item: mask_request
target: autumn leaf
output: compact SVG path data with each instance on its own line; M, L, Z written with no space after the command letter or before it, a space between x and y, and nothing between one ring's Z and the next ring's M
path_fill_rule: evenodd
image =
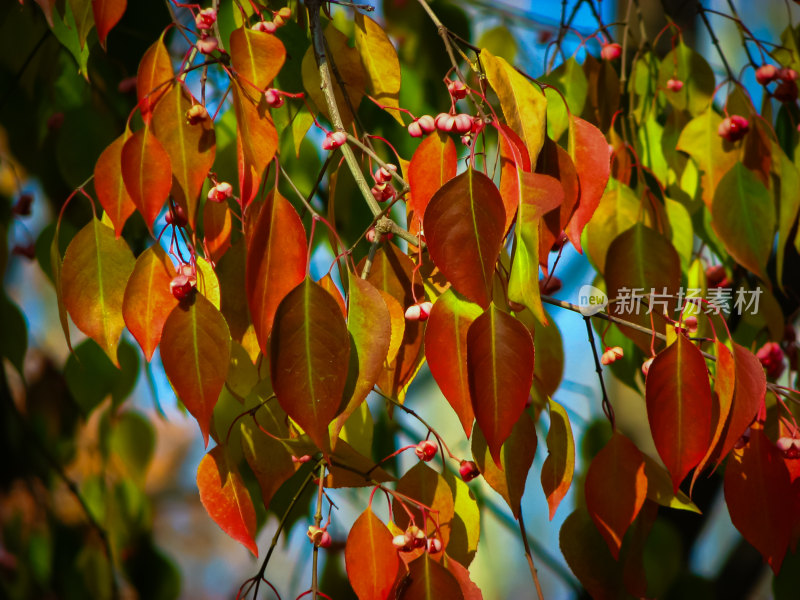
M392 543L392 534L368 507L356 520L348 535L345 550L345 563L349 579L359 600L384 600L388 598L395 581L400 565L397 550Z
M150 126L144 128L134 133L124 144L121 155L122 165L122 177L129 196L151 230L156 219L169 195L172 185L172 171L170 158L158 138L154 135Z
M399 107L399 98L401 82L401 73L399 60L393 44L381 26L369 17L355 10L355 44L361 58L366 73L368 86L374 98L385 107L394 108ZM404 125L399 111L395 110L387 111L402 125Z
M571 425L565 408L550 398L549 403L550 426L546 438L548 453L541 470L541 482L549 507L549 519L552 520L559 505L571 486L575 464L575 445Z
M456 176L457 168L457 152L456 147L450 136L437 131L425 137L413 154L408 170L408 180L410 191L410 197L407 201L408 221L413 233L420 229L426 208L434 194L447 182Z
M286 58L286 50L280 39L275 35L255 30L246 26L242 26L231 33L230 40L230 50L231 62L239 78L239 88L253 103L258 104L261 95L268 88L283 66Z
M126 142L131 135L130 131L126 128L125 132L105 149L98 159L94 171L94 183L99 202L114 225L115 235L119 237L127 219L137 209L126 189L122 174L122 150Z
M127 7L127 0L91 0L92 4L93 16L100 44L105 50L106 44L106 38L109 32L119 21L122 17Z
M171 60L167 49L164 43L164 34L152 45L148 49L143 56L138 66L136 85L139 109L145 124L149 123L152 117L153 110L159 101L168 90L168 84L173 81L174 77Z

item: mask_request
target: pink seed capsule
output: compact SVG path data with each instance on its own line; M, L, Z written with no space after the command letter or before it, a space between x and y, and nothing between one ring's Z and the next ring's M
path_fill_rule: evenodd
M465 85L459 80L451 81L447 84L448 91L453 98L457 100L465 98L467 94L467 89Z
M476 464L472 461L462 460L459 469L459 473L463 481L468 482L474 479L480 475L480 472Z
M439 131L446 132L452 131L455 125L455 116L447 113L440 113L435 119L435 123L436 127Z
M418 118L417 121L421 128L424 133L431 133L436 130L435 119L430 115L426 114Z
M452 130L460 134L465 134L471 132L473 125L473 121L472 116L464 113L462 113L454 116L454 122Z
M347 138L347 134L343 131L334 131L328 133L322 143L322 148L325 150L332 150L341 146L346 142Z
M281 107L284 103L284 98L275 88L270 88L265 91L265 100L268 105L272 108L277 108Z
M262 32L273 34L277 29L277 25L270 21L261 21L252 26L252 30Z
M209 55L218 49L219 44L217 39L214 37L206 37L197 40L196 44L195 44L199 52L205 55Z
M423 440L416 445L415 452L416 456L422 461L427 462L431 461L436 455L438 448L435 442L431 440Z
M195 23L198 30L208 30L212 28L217 19L217 13L215 9L211 8L206 8L199 12L195 19Z

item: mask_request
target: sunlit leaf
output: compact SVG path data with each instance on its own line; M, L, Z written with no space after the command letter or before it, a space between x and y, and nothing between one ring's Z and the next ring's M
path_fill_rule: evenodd
M479 426L473 431L472 453L478 467L487 483L502 496L509 506L515 518L519 518L525 485L536 452L537 440L534 422L524 411L516 422L509 436L502 445L500 465L496 465L491 455L485 438Z
M231 246L232 218L230 208L226 203L206 202L203 209L203 226L204 242L205 246L208 251L209 259L216 263L225 253Z
M715 191L711 210L713 227L729 254L740 264L767 281L767 263L773 247L775 230L775 215L774 204L769 191L750 170L740 163L736 163L721 179Z
M541 483L548 502L550 520L552 520L559 505L570 488L574 472L575 460L575 445L571 425L565 409L551 398L549 405L550 425L546 440L548 455L541 469Z
M492 181L484 174L469 168L466 172L449 181L435 193L426 210L423 224L429 251L433 261L458 292L485 308L490 302L494 268L501 246L504 233L505 211L500 193Z
M646 379L646 398L648 419L656 448L672 478L673 488L676 492L689 471L697 465L706 453L711 439L712 398L705 359L695 345L682 334L675 342L655 357L649 369Z
M226 534L242 544L258 557L258 549L255 541L256 525L256 515L252 500L235 465L230 463L222 446L216 446L204 456L199 465L197 475L197 484L201 501L209 515Z
M501 468L501 447L511 433L526 405L533 378L534 364L534 347L531 335L525 326L510 315L491 305L485 312L474 320L467 332L467 357L469 385L473 409L477 422L484 435L495 464Z
M618 560L624 534L636 518L644 503L647 491L647 481L643 456L633 443L617 431L605 446L593 459L587 472L585 485L586 503L588 512L607 544L614 558Z
M127 0L91 0L94 20L96 27L99 40L102 47L105 48L106 44L106 38L109 32L119 21L122 17L127 7Z
M162 331L167 318L178 302L171 292L170 283L176 274L175 268L163 248L158 244L154 244L139 256L125 288L122 310L126 326L136 339L143 351L146 360L150 360L161 339Z
M408 171L408 180L410 191L410 197L407 201L408 219L412 232L418 231L421 227L422 220L426 209L432 197L445 183L457 175L457 154L456 147L450 136L437 131L425 137L413 154Z
M349 579L359 600L383 600L387 599L395 581L400 564L397 551L392 542L393 536L387 528L375 515L369 506L356 520L348 535L345 550L345 563Z
M184 301L172 310L163 327L161 343L161 357L165 372L181 401L192 416L197 420L207 446L213 410L226 380L230 359L230 333L224 318L217 308L201 294L196 293L189 302Z
M246 26L242 26L231 33L230 40L230 48L231 62L239 77L239 86L241 91L257 104L261 94L268 88L281 69L286 59L286 50L283 44L277 36L269 33L257 31Z
M123 297L126 284L135 264L133 255L124 239L116 238L113 230L93 218L72 240L65 255L60 277L64 305L78 328L98 343L117 367L117 347L124 324L123 311Z
M154 109L158 102L168 90L168 85L174 78L171 60L167 49L164 43L163 33L161 38L148 48L141 60L138 67L136 84L139 110L145 123L149 123Z
M394 108L399 107L399 97L401 81L401 73L399 61L394 46L386 33L381 26L369 17L355 10L355 45L360 55L366 74L366 78L369 88L373 97L384 106ZM399 112L390 110L390 114L403 125L402 119Z
M678 110L686 110L693 115L698 115L709 107L716 85L714 73L708 63L702 55L688 47L681 40L661 61L658 76L658 87L664 90L664 97ZM684 84L679 91L668 90L666 84L669 79L679 80Z
M124 144L121 155L123 180L130 198L145 220L147 226L151 229L169 194L172 186L172 171L170 158L160 141L155 136L150 126L144 128L134 133Z
M477 551L481 532L480 523L480 509L475 496L468 484L451 471L446 471L443 476L449 485L454 498L454 515L451 525L447 551L448 556L454 559L464 566L468 566L473 559Z
M124 133L107 147L98 158L94 172L94 183L99 202L113 223L117 238L121 235L123 227L129 216L136 210L136 206L131 199L124 184L122 173L122 150L125 143L131 134L127 128Z
M474 416L470 397L467 367L467 332L471 324L482 312L479 306L458 295L454 290L450 289L436 300L427 323L425 334L425 352L431 373L445 397L458 416L466 435L470 437Z
M346 381L350 354L350 339L348 330L337 303L329 293L307 277L282 300L276 312L271 336L270 365L273 387L283 409L311 438L320 449L327 451L330 446L328 426L339 410Z
M246 259L246 295L257 337L263 354L268 354L268 342L278 305L289 292L302 282L305 276L307 255L306 236L302 223L293 206L274 189L268 196L258 216L251 236Z

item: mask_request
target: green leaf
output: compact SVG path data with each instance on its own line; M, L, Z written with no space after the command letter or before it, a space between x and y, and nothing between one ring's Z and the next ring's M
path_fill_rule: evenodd
M658 76L658 85L662 90L668 101L678 110L686 110L693 115L698 115L708 109L714 92L716 83L713 71L703 56L687 46L681 41L662 59ZM666 83L670 78L680 80L684 84L680 91L674 92L666 89Z
M78 67L79 73L88 79L88 69L89 47L84 44L80 37L74 13L72 7L72 2L67 2L64 6L64 14L63 21L56 13L52 23L52 32L56 38L72 55Z
M556 89L546 88L544 92L547 100L547 133L551 140L558 141L569 128L569 115L579 115L583 113L588 91L588 81L582 68L572 56L552 72L540 79L545 83L555 86ZM564 104L565 100L569 108L569 112Z
M711 210L713 227L729 254L740 264L766 281L770 280L766 270L773 245L775 230L775 212L773 200L768 190L754 174L741 163L736 163L721 180L715 193Z
M541 483L548 503L551 522L559 505L571 486L575 464L575 447L572 429L567 413L561 405L550 398L549 405L550 425L546 440L548 455L541 469Z

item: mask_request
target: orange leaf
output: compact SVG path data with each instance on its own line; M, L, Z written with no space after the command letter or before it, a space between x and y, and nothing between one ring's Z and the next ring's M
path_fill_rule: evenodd
M569 134L569 153L572 158L577 171L580 185L580 200L569 222L566 232L575 248L581 251L580 237L583 230L595 212L606 186L610 173L610 152L607 140L597 127L577 117L572 117L570 121Z
M450 136L438 131L427 136L418 146L413 155L408 168L408 180L410 191L410 198L407 202L408 220L413 234L419 231L425 211L433 195L448 181L457 175L457 152L456 147Z
M208 251L208 256L214 263L218 262L225 253L231 246L232 219L230 210L227 203L205 202L203 212L203 229L205 246Z
M528 414L523 412L514 426L510 435L503 445L501 451L501 464L499 468L491 459L485 439L480 428L476 427L473 433L472 446L472 453L478 467L487 483L506 500L515 518L519 518L521 507L521 501L525 488L525 484L534 458L537 445L537 438L534 422Z
M246 260L246 293L258 341L263 354L267 355L268 343L278 305L289 292L302 282L305 276L307 255L306 236L302 222L293 207L277 190L272 190L258 215L250 240Z
M779 572L792 535L794 501L790 476L780 452L765 435L762 428L753 426L748 444L744 448L734 451L727 464L724 483L724 494L732 522L746 540L760 552L775 574Z
M258 31L244 26L232 31L230 38L230 48L231 62L240 79L241 85L240 89L244 91L247 96L257 104L260 96L270 85L281 69L285 61L286 55L286 50L283 44L275 35Z
M151 45L141 59L137 73L137 92L139 109L145 124L149 123L154 109L159 100L168 90L168 84L175 78L169 54L163 42L164 34L157 41Z
M395 581L400 564L396 548L392 544L392 534L384 524L375 516L369 506L356 520L349 533L345 549L345 561L348 577L359 600L384 600L388 598Z
M338 305L332 296L310 278L306 278L282 300L277 310L271 335L270 366L274 391L283 409L311 438L320 450L327 452L331 446L327 427L336 415L341 404L348 371L350 351L350 336Z
M523 324L491 304L487 310L473 321L467 333L467 358L470 394L477 423L485 436L490 451L496 465L501 468L501 447L511 433L526 405L533 379L534 365L534 344L530 333Z
M178 302L170 291L170 282L176 274L174 266L161 246L156 243L141 254L136 261L135 266L126 286L122 309L126 325L143 350L146 360L150 361L155 350L161 339L163 327L169 315Z
M438 599L457 600L464 600L458 580L444 567L433 559L426 551L418 558L414 560L408 565L409 571L406 577L399 586L401 591L398 600L434 600Z
M194 226L196 217L198 196L210 169L214 162L216 150L216 139L212 120L208 118L194 125L187 122L186 115L192 103L182 85L175 85L164 95L152 114L152 126L154 135L158 138L169 157L172 171L186 201L189 223Z
M194 293L190 302L183 302L174 308L164 324L161 343L161 356L165 372L180 399L193 417L197 420L207 447L210 425L213 411L226 380L230 358L230 334L224 318L217 308L200 293Z
M436 300L427 322L425 333L425 353L431 373L449 403L458 416L467 437L471 436L474 414L470 397L467 367L467 332L470 325L481 313L480 307L458 295L454 290L449 289Z
M151 229L169 194L172 186L172 170L169 156L158 139L153 134L149 126L136 132L124 144L121 155L122 163L122 175L127 191L136 207L142 215L149 229Z
M60 279L64 305L78 328L98 343L115 365L119 366L117 358L117 348L124 324L123 313L123 297L126 284L135 264L133 255L125 240L116 237L112 229L94 218L71 241L66 252L61 271Z
M647 488L647 481L643 456L633 443L617 431L591 462L586 476L585 491L587 509L597 528L605 540L614 558L618 560L623 536L640 511L646 498Z
M574 472L575 460L575 450L573 434L567 413L561 405L550 398L549 403L550 426L546 440L548 455L542 467L541 474L541 482L549 507L549 518L552 520L559 505L570 488Z
M132 213L136 210L136 206L129 195L125 186L122 174L122 150L125 143L131 135L130 131L126 128L125 132L107 147L99 157L94 170L94 180L95 188L100 204L114 225L114 229L117 237L121 235L125 223Z
M419 508L411 503L404 501L405 505L414 516L414 523L421 529L425 526L425 533L432 537L439 527L437 536L441 536L442 546L446 549L448 544L455 510L453 492L444 477L423 462L418 462L415 466L408 470L399 481L396 488L398 492L423 504L433 510L425 519ZM395 520L398 526L405 529L410 522L408 515L395 495L393 502L393 512Z
M100 44L105 50L106 46L106 38L109 32L119 21L122 17L127 7L127 0L92 0L92 6L95 23Z
M223 447L217 446L204 456L199 465L197 475L197 484L201 501L208 514L227 535L246 546L257 558L258 550L255 540L256 526L256 515L252 500L235 465L228 461Z
M577 206L580 196L580 186L575 165L569 154L560 146L546 137L536 168L537 172L553 177L561 182L564 194L564 199L558 210L553 210L545 214L540 230L540 263L546 267L549 253L554 244L558 239L561 233L567 226Z
M655 357L646 377L646 399L648 419L656 448L672 479L675 493L689 471L699 463L708 449L711 437L711 427L712 399L705 359L695 345L683 335L678 335L678 340Z

